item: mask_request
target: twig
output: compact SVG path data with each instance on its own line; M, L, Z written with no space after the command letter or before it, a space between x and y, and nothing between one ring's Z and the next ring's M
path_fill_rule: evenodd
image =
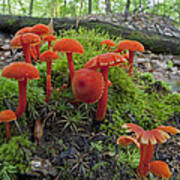
M8 109L12 109L11 106L6 98L7 97L3 97L3 101L5 105L6 105ZM22 135L22 131L17 121L18 120L14 120L16 126L18 130L20 135Z

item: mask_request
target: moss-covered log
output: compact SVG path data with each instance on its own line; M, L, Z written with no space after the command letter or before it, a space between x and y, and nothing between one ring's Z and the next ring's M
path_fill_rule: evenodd
M173 37L165 35L161 35L157 33L144 30L133 30L124 26L118 26L112 23L103 22L96 19L84 19L79 21L79 27L96 28L97 30L107 32L112 35L118 36L122 36L122 38L127 39L137 40L144 44L145 48L150 50L155 53L170 53L176 55L180 55L180 38L176 37ZM14 33L19 29L26 26L32 26L35 24L39 23L48 24L50 20L49 18L35 18L31 17L13 16L5 15L7 16L0 15L0 31L6 32L9 33ZM76 27L76 19L74 18L55 18L54 21L54 26L56 31L64 29L71 29Z

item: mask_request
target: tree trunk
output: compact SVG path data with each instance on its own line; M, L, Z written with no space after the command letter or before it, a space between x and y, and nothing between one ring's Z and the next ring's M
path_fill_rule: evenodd
M129 15L129 13L130 3L131 3L130 0L127 0L125 11L124 15L126 20Z
M23 11L24 15L26 14L26 9L24 7L23 2L22 4L21 0L18 0L18 2L20 6L22 11Z
M33 8L33 6L34 0L32 0L30 1L29 12L29 16L32 16Z
M105 4L106 8L105 6L106 15L107 14L111 13L111 0L105 0Z
M92 12L92 0L89 0L88 3L88 14L91 14Z
M12 15L11 8L11 2L12 1L8 0L8 11L10 15Z
M95 29L98 31L102 31L106 32L110 34L110 36L114 36L118 37L120 36L124 39L129 39L136 40L140 42L144 45L146 50L150 50L155 53L168 53L176 55L180 55L179 46L180 48L180 36L172 37L173 36L161 35L159 33L148 31L144 29L142 30L138 30L140 29L133 30L123 25L115 25L109 22L100 21L99 19L79 19L79 21L78 26L83 27L85 27L89 29ZM0 15L0 31L8 33L12 33L14 34L21 28L27 26L32 26L39 23L45 24L49 24L50 18L35 18L31 17L21 16ZM77 19L73 18L54 18L54 26L55 30L58 34L59 30L62 30L75 29L77 21ZM177 34L179 33L178 31Z

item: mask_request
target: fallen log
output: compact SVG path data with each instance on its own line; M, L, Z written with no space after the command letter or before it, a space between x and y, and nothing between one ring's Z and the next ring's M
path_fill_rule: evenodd
M176 37L164 35L159 34L155 32L145 30L133 29L133 30L128 27L124 25L119 25L121 26L105 21L101 21L97 19L93 18L94 19L90 18L91 19L85 18L87 19L81 19L79 22L78 27L85 27L91 29L95 28L98 31L102 31L107 32L112 36L120 36L124 39L129 39L136 40L142 43L145 47L145 49L147 49L155 53L164 53L168 54L180 55L180 37ZM28 26L32 26L38 23L48 24L50 20L50 18L39 18L23 16L0 15L0 31L13 34L18 30L23 27ZM54 28L56 32L63 29L67 30L70 29L75 29L76 27L76 19L74 18L54 18Z

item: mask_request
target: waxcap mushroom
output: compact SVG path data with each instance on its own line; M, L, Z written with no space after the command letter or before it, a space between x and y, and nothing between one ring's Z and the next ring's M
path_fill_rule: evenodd
M25 27L21 29L16 32L15 36L20 35L27 33L31 33L30 32L32 28L33 27Z
M33 79L38 79L39 77L39 72L32 64L23 62L14 62L5 67L2 71L2 76L8 78L12 78L18 80L19 94L19 102L18 107L17 107L15 112L17 117L20 117L23 113L25 110L27 101L26 98L26 88L28 80Z
M0 114L0 122L8 123L9 122L13 121L17 119L16 114L11 110L3 110L5 111L1 111Z
M144 47L141 43L137 41L127 40L123 40L121 41L120 41L116 48L114 52L121 52L123 50L129 50L129 54L128 61L129 65L130 65L128 73L129 73L129 76L132 76L133 66L134 51L139 51L144 52Z
M11 137L10 129L10 125L9 122L16 120L17 118L16 114L11 110L3 110L5 111L1 111L0 114L0 122L6 123L5 124L6 130L6 134L9 141Z
M58 59L58 55L54 52L50 50L48 50L44 52L40 55L40 61L43 61L47 63L47 70L46 85L46 91L47 93L46 98L46 102L49 102L49 100L51 93L51 69L52 61L56 59Z
M121 64L126 62L126 59L122 56L116 53L104 53L106 54L101 54L97 56L94 57L87 62L84 66L84 68L94 69L95 70L99 68L100 68L100 72L102 73L104 80L105 84L104 86L104 90L103 94L98 103L96 114L96 120L101 121L103 121L105 117L106 113L107 106L108 90L108 69L111 67L117 66L121 65Z
M50 33L51 32L48 26L44 24L37 24L33 26L31 30L31 32L36 34L40 36L41 37L46 35Z
M149 169L152 174L159 177L160 178L165 178L169 179L171 177L171 173L168 166L165 162L156 160L157 161L153 161L149 163Z
M75 72L73 59L72 54L72 53L83 54L84 52L83 46L80 43L80 42L74 39L70 39L64 38L60 40L58 40L56 41L53 47L53 51L61 52L61 53L65 52L67 56L68 66L70 74L70 80L72 84L72 80Z
M11 48L21 48L23 47L22 45L22 40L23 42L23 43L28 44L32 45L31 46L40 44L41 41L39 36L35 34L31 33L27 33L20 35L16 36L11 40L10 44Z
M21 81L25 79L25 78L30 79L39 79L39 71L31 64L23 62L16 62L12 63L5 67L4 68L2 72L2 76L7 78L11 78Z
M57 40L54 45L53 47L53 51L62 52L68 52L73 53L82 54L84 53L84 49L82 45L81 46L80 42L74 39L62 38L64 39Z
M96 102L101 98L103 91L104 85L104 81L102 76L100 72L94 70L88 69L83 68L75 72L72 82L72 90L76 98L81 101L90 104L92 104Z

